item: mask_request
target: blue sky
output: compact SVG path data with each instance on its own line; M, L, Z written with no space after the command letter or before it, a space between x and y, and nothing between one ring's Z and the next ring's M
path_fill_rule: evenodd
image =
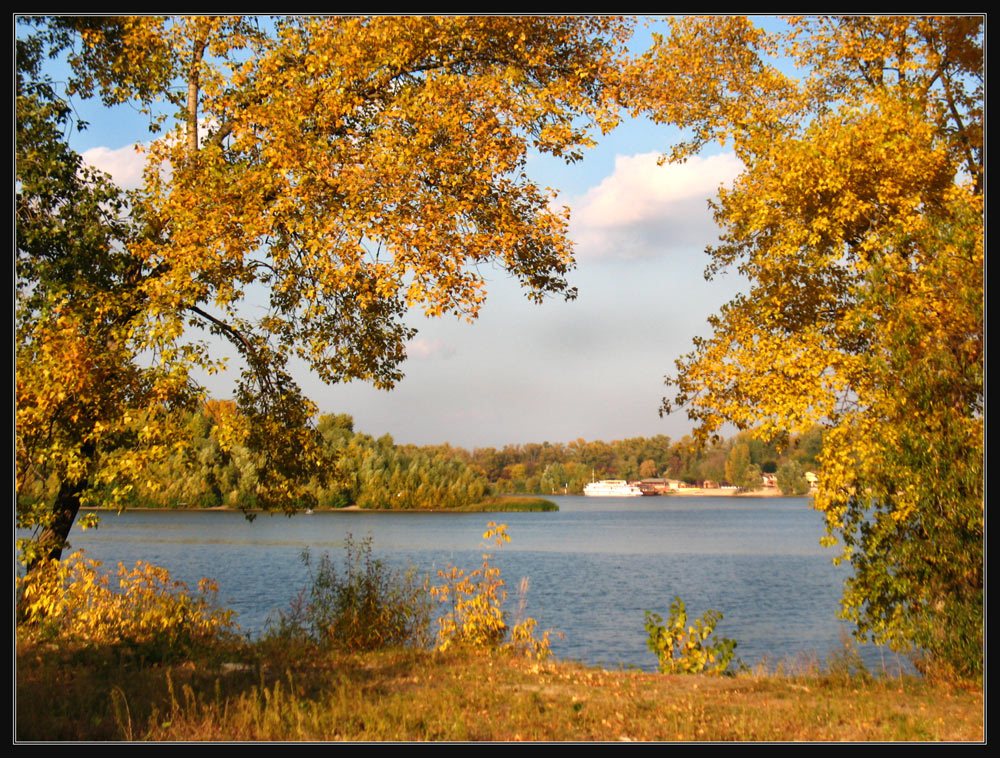
M301 365L292 363L296 378L323 413L349 413L355 418L355 428L377 436L388 433L399 443L432 444L447 442L469 448L527 442L614 439L665 434L677 439L690 432L690 423L682 412L661 420L658 414L665 374L672 372L675 358L691 350L693 336L709 334L706 319L745 285L734 272L709 283L703 277L706 245L712 244L718 233L706 204L720 184L729 183L741 168L733 155L720 148L679 165L657 166L657 157L679 139L678 131L629 118L578 163L569 166L548 157L532 156L527 173L540 184L560 190L559 202L572 208L571 233L578 265L569 278L580 294L574 302L551 299L541 305L532 304L500 268L488 275L488 301L474 324L450 318L428 320L415 310L409 322L420 330L409 346L404 379L390 393L359 383L326 386ZM121 184L135 186L141 166L133 145L150 139L146 118L127 105L108 110L93 102L76 104L79 117L89 122L88 130L74 134L70 143L88 162L112 174ZM207 384L214 397L229 397L232 386L224 377Z

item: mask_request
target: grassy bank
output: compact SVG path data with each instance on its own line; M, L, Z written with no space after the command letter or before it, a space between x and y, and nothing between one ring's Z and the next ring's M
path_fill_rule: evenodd
M560 510L554 502L542 498L513 496L493 496L479 503L467 506L450 509L450 511L471 512L521 512L525 511L542 512L550 512Z
M69 650L19 638L17 650L16 739L22 740L495 740L983 740L983 690L910 678L874 679L821 670L794 675L670 676L629 671L610 672L570 663L534 662L503 653L431 652L408 649L350 654L243 645L205 658L153 664L105 650Z

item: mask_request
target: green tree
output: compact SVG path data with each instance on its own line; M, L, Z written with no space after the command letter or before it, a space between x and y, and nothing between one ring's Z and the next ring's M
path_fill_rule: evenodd
M257 505L291 511L314 500L309 481L335 469L310 421L316 410L285 369L287 357L298 356L325 382L361 379L389 389L400 377L406 342L415 332L404 320L409 307L474 319L485 298L484 266L495 263L521 282L532 299L575 295L565 278L573 265L566 216L524 172L529 148L574 161L592 141L591 130L611 127L617 115L604 93L629 30L613 17L300 17L264 23L253 17L169 17L29 18L17 43L17 492L28 479L53 473L59 482L55 506L20 510L19 525L41 529L25 557L59 556L81 502L126 497L148 468L184 439L171 414L197 406L196 372L217 372L224 362L196 337L210 333L234 345L241 365L235 396L239 409L218 432L220 445L246 448ZM106 180L85 171L62 137L72 112L42 73L40 62L46 54L65 55L72 68L68 93L141 108L161 135L149 146L143 186L126 200ZM263 312L246 304L254 292L266 293Z
M816 466L822 451L823 430L822 426L817 425L808 431L792 440L790 452L794 459L807 469Z
M804 475L804 473L798 463L794 461L788 461L780 466L777 471L777 484L783 495L790 496L801 496L806 494L809 489L809 484Z
M750 449L748 443L744 441L738 441L732 448L725 465L726 479L741 490L759 490L762 486L760 467L751 463Z
M981 216L956 217L953 226L944 224L905 244L922 260L918 272L905 274L913 283L901 287L898 272L874 266L870 294L863 304L886 324L887 338L864 361L878 387L869 394L869 403L829 433L832 444L859 451L851 467L836 477L824 476L817 499L851 553L852 573L845 590L845 614L873 637L895 644L912 643L921 651L918 663L929 670L942 669L964 675L983 673L983 534L984 524L983 349L983 257ZM835 459L824 451L824 461Z
M710 249L709 277L733 265L750 281L750 293L738 296L709 321L713 333L677 362L676 395L664 408L686 407L704 439L727 421L767 439L825 425L815 506L826 515L830 544L839 540L854 569L845 589L842 615L856 622L859 636L922 652L930 662L968 674L982 673L983 447L983 18L976 16L791 18L785 31L765 31L743 16L677 19L632 72L627 97L656 120L686 127L691 138L674 149L671 160L682 160L713 140L731 144L746 170L714 202L722 243ZM788 75L769 62L783 54L799 69Z
M702 480L710 480L717 483L726 478L726 465L728 461L728 453L720 447L716 446L705 451L704 454L699 456L696 465L697 479Z

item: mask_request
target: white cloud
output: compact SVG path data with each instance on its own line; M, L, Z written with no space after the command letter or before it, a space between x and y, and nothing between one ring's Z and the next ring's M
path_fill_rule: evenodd
M82 155L84 162L97 169L110 174L115 183L120 187L127 189L133 189L139 187L142 181L142 173L146 158L145 152L139 152L133 144L117 149L112 149L105 147L98 147L85 151Z
M573 209L571 232L579 258L635 259L657 257L673 248L710 245L717 237L718 231L706 201L715 196L720 185L729 185L742 169L742 165L732 152L703 158L696 156L681 164L656 165L661 154L652 152L630 156L617 156L613 173L572 203Z
M454 345L439 339L417 338L406 342L407 356L412 359L425 359L446 358L450 357L456 353L456 349Z
M124 189L135 189L141 186L143 178L143 171L148 157L146 152L149 143L128 145L115 149L102 146L90 149L82 153L83 160L92 167L110 174L116 185ZM211 129L215 128L218 122L212 118L199 120L199 143L203 143ZM179 127L163 136L169 146L186 139L183 128ZM165 180L170 178L170 166L164 162L161 166L161 175Z

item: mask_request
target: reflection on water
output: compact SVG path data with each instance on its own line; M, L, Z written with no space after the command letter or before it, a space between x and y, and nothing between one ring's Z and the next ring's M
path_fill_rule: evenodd
M846 569L832 566L833 552L819 547L823 520L803 498L557 498L559 513L460 514L396 512L350 512L260 516L251 524L239 513L149 511L103 516L99 530L73 531L73 547L107 563L145 561L163 566L191 585L204 575L219 581L221 602L237 611L243 630L261 631L271 610L285 607L307 579L300 557L305 548L339 558L346 535L373 536L374 551L393 565L414 564L433 575L449 563L470 569L481 563L482 533L488 520L506 522L512 540L496 558L516 609L516 590L523 575L532 579L525 612L566 636L552 643L556 656L596 663L654 668L655 656L645 647L644 612L652 609L666 616L672 597L683 596L691 616L713 607L726 615L716 632L739 641L737 655L748 663L813 653L822 659L841 644L846 630L835 617ZM881 671L886 653L867 646L862 651L870 668Z

